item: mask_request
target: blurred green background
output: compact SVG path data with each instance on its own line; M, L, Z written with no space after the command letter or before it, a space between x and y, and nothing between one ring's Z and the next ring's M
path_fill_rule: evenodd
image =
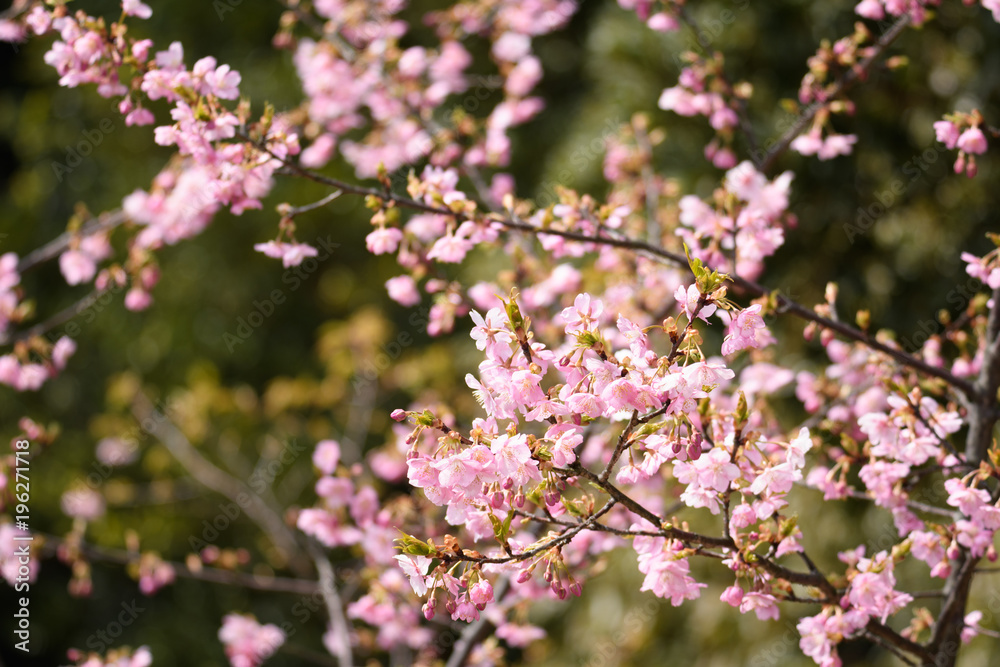
M149 311L128 313L119 296L100 308L82 331L68 372L36 393L22 395L0 387L0 437L12 437L21 415L63 427L55 444L32 462L32 529L64 534L72 523L59 510L59 496L69 483L92 470L95 442L135 428L124 397L141 384L157 401L175 400L182 428L203 453L245 477L287 443L351 436L365 449L385 442L389 411L414 399L449 399L459 410L473 408L461 378L478 363L475 348L464 334L432 340L409 323L414 312L389 302L382 283L399 272L393 260L364 252L367 218L358 198L344 197L300 219L298 235L303 242L327 236L341 247L295 290L282 281L283 269L251 248L274 235L278 202L308 203L326 194L315 185L283 177L262 211L219 215L203 235L159 253L163 276ZM931 123L952 110L979 108L988 119L1000 119L1000 29L983 9L948 0L926 28L906 31L891 51L908 57L908 66L893 73L876 66L867 83L853 91L858 117L836 117L835 128L860 137L854 155L826 163L788 153L778 167L795 170L792 205L800 224L770 263L763 281L808 304L820 300L828 280L841 285L841 315L870 308L873 324L909 337L941 308L956 309L948 294L968 282L958 252L986 250L985 231L998 231L997 152L983 156L975 181L951 174L954 155L935 143ZM700 155L712 132L702 120L682 118L656 109L658 94L678 79L677 52L699 45L691 33L657 35L612 2L586 2L565 31L538 39L535 47L547 70L540 89L548 110L515 132L512 171L521 196L541 195L550 182L602 194L601 160L572 159L609 126L644 110L669 133L657 152L658 167L691 192L708 195L720 176ZM0 49L4 81L0 94L0 252L26 253L61 233L78 202L95 212L113 208L134 188L145 188L169 157L147 128L127 128L115 109L91 88L64 90L42 58L51 38ZM716 582L699 603L676 608L639 591L634 554L622 553L573 606L539 605L536 618L551 634L520 657L528 663L550 665L803 665L792 615L766 625L715 602L728 580L714 562L696 566ZM7 665L64 665L67 647L81 647L133 598L146 609L118 642L151 647L158 667L225 665L216 633L225 612L252 610L263 623L291 620L296 597L182 580L147 599L120 567L95 564L93 596L67 597L68 569L50 558L32 588L33 656L14 655L6 637L0 651ZM788 0L767 2L691 2L712 48L726 52L729 75L754 84L750 113L759 142L777 137L788 120L778 101L795 96L807 60L822 38L836 39L852 31L854 2ZM135 27L162 47L182 40L188 64L209 54L243 73L242 91L260 112L264 99L287 109L302 99L290 54L269 46L282 10L278 2L243 2L220 16L214 4L196 0L150 1L155 16ZM110 512L88 529L88 540L122 549L126 529L139 531L143 547L180 561L189 552L188 537L216 515L222 499L193 485L152 437L143 439L140 460L102 483ZM835 568L835 550L884 536L889 517L860 503L823 504L815 494L801 516L807 545L823 567ZM72 302L84 292L66 287L54 262L24 277L27 293L37 295L44 315ZM374 396L356 396L350 379L403 331L416 339L381 376ZM311 504L313 474L306 454L278 475L273 493L284 506ZM276 288L289 297L246 342L229 351L223 338ZM799 322L778 321L785 343L781 359L795 368L810 368L820 360L816 346L801 341ZM846 228L898 179L906 190L869 231L852 239ZM53 169L82 138L108 118L113 126L93 152L60 180ZM218 546L267 550L255 526L243 519L219 538ZM864 642L848 642L841 653L847 665L890 665L894 661ZM306 651L321 652L322 620L316 615L288 642ZM995 641L981 637L964 654L963 665L987 665ZM89 13L117 17L117 2L83 2ZM286 647L268 665L304 664L304 655ZM980 592L985 601L1000 599L1000 585L987 579ZM416 2L406 13L412 17L442 3ZM330 175L351 179L349 167L331 165ZM0 605L11 608L13 592L3 586ZM719 19L728 8L736 19L727 25ZM484 60L472 71L491 73Z

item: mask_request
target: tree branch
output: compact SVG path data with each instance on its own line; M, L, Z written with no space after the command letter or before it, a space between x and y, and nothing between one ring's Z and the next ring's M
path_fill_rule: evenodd
M845 92L852 85L866 76L868 70L882 55L910 23L911 19L908 13L903 13L875 44L871 53L838 79L827 92L825 101L812 104L782 136L774 147L770 149L759 163L759 169L763 172L769 172L776 161L788 148L793 140L812 122L816 115L827 103Z
M109 290L94 290L74 303L43 321L25 330L0 336L0 346L10 344L29 339L35 336L41 335L54 328L69 321L95 304Z
M276 592L307 595L315 593L320 587L318 582L312 580L251 574L218 568L204 567L192 571L185 563L173 561L164 561L173 571L175 575L184 578L268 592ZM85 543L73 544L73 547L78 549L87 559L121 565L126 565L140 558L140 553ZM57 536L40 534L45 540L46 545L43 551L54 554L59 546L70 543Z
M159 439L193 478L207 488L224 496L239 505L246 513L269 537L291 569L300 574L307 574L311 568L303 557L295 534L284 521L281 515L267 504L244 483L233 477L203 457L166 415L158 412L143 393L139 392L133 400L133 414L140 423L151 425L148 432Z
M447 662L445 667L463 667L467 661L472 651L476 645L485 639L494 628L492 624L485 616L464 628ZM506 594L510 588L509 579L505 577L497 584L495 599L499 602Z
M55 257L68 248L74 238L83 238L94 234L98 232L115 228L127 220L127 216L120 209L102 214L96 218L92 218L74 232L65 232L48 243L25 256L18 262L17 269L18 273L22 274Z
M967 421L969 428L966 442L965 455L967 463L975 468L986 459L987 452L993 440L993 434L997 419L996 410L997 392L1000 387L1000 287L993 291L993 306L989 315L985 335L986 347L982 364L975 386L975 392L969 399ZM950 667L956 663L969 591L979 558L973 558L967 549L960 547L959 555L944 588L946 597L934 627L930 648L935 653L933 662L924 663L938 667ZM956 520L963 518L959 512L955 514Z

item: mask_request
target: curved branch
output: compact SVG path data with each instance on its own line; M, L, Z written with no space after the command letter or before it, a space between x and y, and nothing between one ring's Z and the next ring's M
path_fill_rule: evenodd
M245 484L204 458L167 416L158 412L146 396L140 391L133 400L133 415L143 424L149 423L148 432L160 440L185 470L199 483L238 504L246 513L269 537L293 571L303 574L309 571L308 561L303 559L296 535L288 526L280 514L272 508Z
M943 380L969 397L975 396L975 389L971 383L942 368L935 367L900 349L889 346L860 330L843 323L820 315L775 290L770 289L754 281L731 274L730 282L756 297L771 297L778 304L780 312L788 313L840 334L846 338L859 342L874 350L884 353L898 362L929 376ZM506 228L536 235L545 234L562 237L571 240L645 252L659 261L665 260L680 267L689 267L685 256L649 243L628 238L605 236L594 236L572 231L536 227L511 217L491 216L489 220ZM443 207L431 205L381 189L368 188L327 177L304 168L286 160L282 160L289 172L354 195L377 197L401 207L423 212L449 216L462 220L470 220L468 216Z

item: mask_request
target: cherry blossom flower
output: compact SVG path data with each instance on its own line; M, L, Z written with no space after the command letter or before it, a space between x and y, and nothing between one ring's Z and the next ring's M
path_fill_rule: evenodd
M366 238L366 245L369 252L378 255L395 252L403 238L403 234L399 229L390 227L389 228L381 227L368 234Z
M123 10L126 15L135 16L142 19L149 19L152 15L152 9L147 5L138 0L122 0L122 6Z
M219 639L226 648L226 653L232 667L258 667L268 657L274 654L285 641L285 633L274 624L261 625L252 615L228 614L223 619L223 623L218 634Z
M754 304L738 312L730 323L726 338L723 342L721 350L725 356L747 348L755 348L760 346L758 341L761 331L765 329L765 324L760 314L762 307L758 304Z
M270 257L282 259L283 265L286 268L300 265L305 258L318 256L318 250L308 244L294 243L287 243L272 241L268 241L267 243L255 244L254 249Z
M341 452L340 446L338 442L334 440L323 440L318 443L314 451L312 459L314 465L323 473L327 475L332 475L335 471L340 460Z
M402 275L389 279L385 284L389 297L401 305L406 306L413 306L420 302L421 298L416 283L411 276L406 275Z
M987 148L987 141L982 131L977 127L971 127L963 132L957 140L956 145L960 150L970 154L981 154L986 152Z

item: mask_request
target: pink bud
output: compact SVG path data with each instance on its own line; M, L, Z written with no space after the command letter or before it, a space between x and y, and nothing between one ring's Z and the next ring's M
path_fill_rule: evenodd
M532 574L532 568L527 568L520 571L515 581L520 584L527 582L531 578Z
M701 457L702 451L700 444L694 442L690 442L687 448L688 458L692 461L696 461Z
M494 591L489 581L483 579L472 585L469 590L469 596L472 602L482 611L488 603L494 601Z
M975 157L970 155L967 163L966 170L966 175L970 178L975 177L978 172L978 169Z
M395 409L391 414L391 418L397 422L401 422L405 421L407 414L405 410L399 409Z

